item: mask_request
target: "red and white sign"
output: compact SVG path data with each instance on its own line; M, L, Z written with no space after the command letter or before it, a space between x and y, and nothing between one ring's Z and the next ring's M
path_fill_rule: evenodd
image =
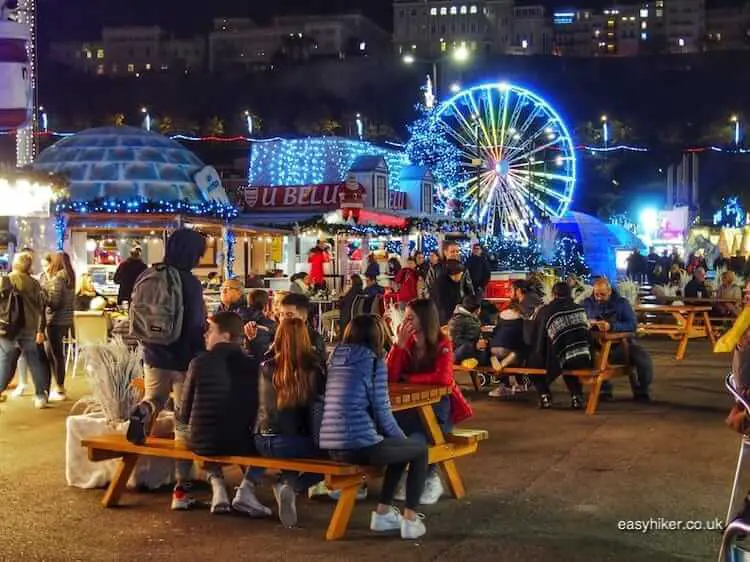
M246 210L257 210L282 209L286 210L299 209L321 209L330 210L339 208L340 200L339 193L344 184L317 184L304 186L247 186L244 191L244 205Z
M395 210L401 210L405 209L406 205L406 193L402 191L389 191L389 208Z

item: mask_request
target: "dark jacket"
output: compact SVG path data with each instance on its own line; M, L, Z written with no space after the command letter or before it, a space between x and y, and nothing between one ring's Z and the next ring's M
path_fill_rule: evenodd
M316 331L314 327L308 324L308 332L311 343L318 357L320 365L324 369L326 364L327 356L326 346L325 341L322 335Z
M143 344L144 362L150 367L184 372L193 358L204 349L204 340L206 309L203 299L201 282L190 272L197 265L205 250L205 241L203 235L196 231L185 229L174 231L167 241L165 263L176 268L181 278L184 304L182 329L180 338L169 346Z
M572 362L579 362L584 359L592 361L588 322L585 310L571 299L556 299L539 310L536 317L534 336L534 347L529 359L530 367L545 367L549 375L554 376Z
M364 294L369 297L376 297L380 295L384 295L386 290L382 286L377 283L366 287L365 287L363 291Z
M704 282L698 282L694 277L686 285L684 289L684 294L685 298L709 298L710 296L709 292ZM699 297L699 292L701 293Z
M259 362L243 353L239 344L223 343L215 346L212 350L197 357L190 363L179 409L176 414L178 422L189 425L189 445L192 451L200 455L219 455L246 454L253 451L252 442L252 430L255 423L258 407L258 380Z
M383 437L406 438L393 415L388 392L388 372L383 360L377 358L371 350L363 346L342 344L335 348L328 363L328 372L325 391L324 412L320 432L320 447L329 450L354 450L372 446L382 441Z
M446 260L444 260L429 268L425 281L425 292L426 298L435 298L438 291L436 285L439 278L442 277L446 270L445 267ZM475 292L470 271L465 270L460 284L461 288L461 300L464 296L476 294Z
M44 311L45 301L44 293L38 281L29 275L15 270L8 274L8 278L14 287L20 294L23 305L24 321L24 325L17 337L32 338L38 333L43 333L46 327L46 319Z
M249 322L255 322L258 327L256 338L249 343L249 352L260 361L270 349L276 333L277 328L277 324L266 316L263 311L252 308L248 308L249 316Z
M488 259L483 255L478 256L473 254L466 260L466 266L471 278L475 292L479 289L487 286L491 278L491 271Z
M307 403L281 409L277 405L277 394L273 382L273 376L276 365L275 358L271 358L262 363L260 370L258 414L254 434L272 435L301 436L312 437L313 433L311 428L312 414L312 409L314 402L325 390L325 383L321 366L315 362L315 358L310 358L310 364L307 370L312 380L313 392Z
M637 328L637 319L633 310L629 302L618 294L614 289L609 300L605 302L598 302L592 297L586 298L583 302L583 306L589 320L602 320L609 323L613 332L635 332Z
M507 309L501 312L498 325L493 334L490 345L492 347L500 347L515 352L523 352L526 348L524 340L524 320L519 313L513 310Z
M62 326L72 326L73 324L75 293L75 289L69 285L67 276L62 270L53 277L48 279L44 288L46 295L46 319L47 325Z
M448 324L449 332L453 344L453 348L456 349L463 345L468 344L475 346L481 334L481 326L479 318L461 306L458 305Z
M380 274L380 268L379 264L375 263L368 263L367 267L365 271L365 277L375 277L377 278Z
M136 281L138 277L143 271L147 269L147 265L139 258L134 258L130 257L118 266L113 279L115 283L119 285L118 292L118 305L125 301L129 301Z
M339 303L340 309L340 317L339 322L340 330L342 334L352 317L352 308L356 297L363 294L363 290L358 287L357 288L351 287L341 298Z
M430 293L430 297L436 304L438 309L440 324L445 325L450 319L455 309L463 301L462 281L457 282L453 281L447 273L443 273L435 282L433 286L434 290Z
M544 303L543 296L539 294L535 287L525 293L519 304L521 316L523 319L523 330L524 342L527 347L531 347L534 345L533 334L535 323L533 319L537 309Z
M89 311L91 308L91 302L96 298L102 296L97 293L93 295L81 294L76 295L74 301L74 311Z

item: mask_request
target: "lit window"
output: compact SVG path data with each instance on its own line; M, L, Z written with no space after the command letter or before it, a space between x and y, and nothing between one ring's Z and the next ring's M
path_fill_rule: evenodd
M164 71L168 70L168 65L166 64L162 64L160 67L161 70Z
M135 70L135 65L133 64L128 64L127 66L127 70L129 73L133 73Z
M641 18L645 18L648 17L648 10L647 8L645 9L640 9L640 16Z
M96 54L97 59L103 59L104 57L104 50L102 49L98 49L97 52L97 56Z
M521 45L522 49L527 49L528 47L528 41L525 39L521 41Z
M470 13L473 14L477 14L478 12L477 6L471 6L470 9Z
M365 51L367 47L367 46L366 42L362 41L361 43L360 41L359 50L361 51Z
M641 36L641 40L647 40L647 34L646 32L642 32L640 36Z
M447 50L447 44L445 42L441 42L441 50L442 52L446 52Z
M656 9L656 16L657 18L661 18L663 15L663 10L661 9Z
M630 16L629 19L629 21L635 21L635 16Z
M644 31L647 27L647 23L646 21L642 21L641 24L641 29L644 29Z
M91 51L85 51L86 57L87 59L91 59L92 57L93 56Z
M598 38L599 37L601 32L597 28L594 33L594 37Z
M145 66L145 70L147 70L148 71L152 69L152 65L149 63L148 62Z
M456 15L458 10L457 11L457 7L454 6L450 8L450 14L452 15Z
M104 73L104 65L101 64L97 66L97 72L96 70L97 75L103 75Z
M467 15L468 10L467 6L461 6L460 9L460 13L465 15L466 13Z
M437 8L432 7L430 11L430 15L435 16L438 14Z
M447 8L445 7L441 7L440 10L440 15L447 15Z
M685 45L685 40L683 38L679 38L678 40L678 44L680 47L684 47Z

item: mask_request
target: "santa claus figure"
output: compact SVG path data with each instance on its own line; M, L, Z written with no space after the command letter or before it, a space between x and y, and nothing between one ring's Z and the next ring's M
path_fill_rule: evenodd
M339 192L340 206L344 221L349 221L358 222L361 210L364 206L364 202L366 191L362 185L357 181L353 174L349 174L345 182Z

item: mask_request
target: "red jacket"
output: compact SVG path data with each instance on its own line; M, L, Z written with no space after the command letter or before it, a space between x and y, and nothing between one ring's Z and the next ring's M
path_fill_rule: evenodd
M310 265L309 277L313 284L322 284L324 281L324 264L329 262L330 258L327 251L318 249L313 249L309 255L308 261Z
M450 386L454 383L453 364L453 351L450 339L443 337L438 343L438 351L433 371L419 373L409 372L412 361L411 355L415 340L411 339L405 349L395 346L391 349L387 357L387 362L389 377L389 382L405 382L411 384L418 384Z
M398 296L398 301L400 302L407 303L417 298L417 292L418 274L413 268L402 268L395 277L395 282L399 285Z

